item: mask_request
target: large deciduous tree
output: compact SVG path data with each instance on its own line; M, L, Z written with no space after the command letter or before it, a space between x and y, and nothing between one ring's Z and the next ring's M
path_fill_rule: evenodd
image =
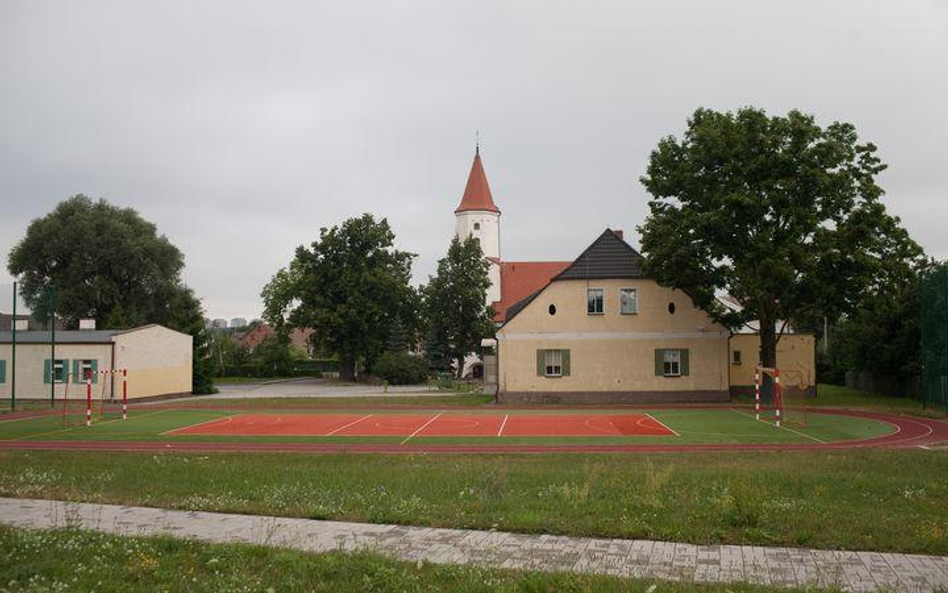
M769 117L760 109L744 108L733 114L700 109L692 115L683 138L665 137L653 151L642 183L651 195L650 214L640 229L649 272L660 283L684 290L719 321L734 328L755 319L759 323L762 365L776 367L776 345L788 322L822 316L834 319L854 309L864 294L879 289L905 275L922 252L880 201L883 192L874 179L884 168L872 143L859 143L854 126L838 122L823 128L812 117L793 110L784 117ZM727 292L742 305L738 311L722 308L716 297Z
M95 201L80 194L59 203L51 213L30 223L24 238L13 247L8 257L8 271L15 276L19 276L24 300L38 317L49 316L52 299L48 298L50 289L55 289L55 313L69 327L75 327L82 318L94 318L99 327L120 328L153 323L161 324L193 336L193 392L207 393L213 390L208 343L200 300L182 283L180 275L184 264L183 254L133 209L117 207L102 199Z
M162 235L158 235L155 225L143 219L134 209L117 207L102 199L94 201L80 194L59 203L52 212L31 222L23 239L14 246L9 255L8 268L11 274L20 277L22 295L29 306L42 315L49 300L43 297L49 287L56 287L56 313L69 325L75 325L80 318L94 318L100 327L138 325L151 322L167 314L168 303L181 284L180 274L184 265L184 255Z
M340 378L353 381L357 362L364 360L369 366L384 349L392 328L399 324L413 324L412 310L415 297L409 284L413 254L394 249L394 235L386 219L377 222L371 214L365 214L328 229L322 228L318 239L308 248L300 246L289 266L278 271L262 292L265 308L264 318L279 331L285 331L291 327L313 328L316 345L321 351L338 356L340 363Z
M478 349L482 338L492 336L494 332L492 308L486 304L487 291L490 287L489 262L485 259L478 240L470 236L462 242L456 236L451 242L447 255L438 262L437 275L431 278L424 290L428 325L428 351L430 363L434 369L443 366L445 359L455 361L458 377L463 371L464 357Z

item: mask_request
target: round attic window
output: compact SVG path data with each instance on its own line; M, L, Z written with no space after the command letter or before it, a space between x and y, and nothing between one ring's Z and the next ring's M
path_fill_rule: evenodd
M556 314L556 307L554 304L550 304L548 308L549 313L551 316Z
M675 312L675 305L673 302L669 302L667 307L669 314L674 314Z

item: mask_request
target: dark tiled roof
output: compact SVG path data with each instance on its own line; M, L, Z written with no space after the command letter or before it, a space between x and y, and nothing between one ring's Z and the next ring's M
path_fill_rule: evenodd
M64 330L56 331L55 341L62 344L77 343L87 344L92 343L110 343L114 335L125 332L122 330ZM47 331L17 331L17 342L24 344L50 344L51 332ZM0 332L0 343L12 343L12 332Z
M610 229L606 229L573 263L562 272L552 279L557 280L618 279L633 279L645 277L642 268L644 257Z

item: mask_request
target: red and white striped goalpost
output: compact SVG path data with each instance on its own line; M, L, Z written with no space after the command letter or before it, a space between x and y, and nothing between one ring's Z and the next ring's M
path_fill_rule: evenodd
M772 368L759 366L755 368L754 380L755 386L755 418L760 421L760 412L761 408L760 395L761 373L770 373L774 379L774 383L773 404L775 412L775 426L781 427L782 399L782 389L780 379L780 372L779 368Z
M122 369L122 419L125 420L127 419L127 369Z
M86 426L91 428L92 422L92 372L88 370L86 377Z
M119 375L122 377L122 402L122 420L127 420L127 369L121 369L100 371L96 374L102 376L103 384L103 389L102 393L104 398L106 380L111 375L114 384L115 377ZM86 427L92 426L92 410L93 406L92 387L92 372L87 370L86 377ZM104 400L100 401L100 415L102 415L102 407Z

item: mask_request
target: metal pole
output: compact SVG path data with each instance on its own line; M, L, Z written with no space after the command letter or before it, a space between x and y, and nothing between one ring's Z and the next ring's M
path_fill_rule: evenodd
M17 282L13 281L13 288L12 320L11 333L11 345L12 349L11 356L11 411L15 411L16 401L16 358L17 336Z
M56 374L55 339L56 320L55 309L55 288L51 286L50 293L50 309L51 331L51 362L50 366L52 375L50 383L50 404L52 408L55 404L55 394Z

